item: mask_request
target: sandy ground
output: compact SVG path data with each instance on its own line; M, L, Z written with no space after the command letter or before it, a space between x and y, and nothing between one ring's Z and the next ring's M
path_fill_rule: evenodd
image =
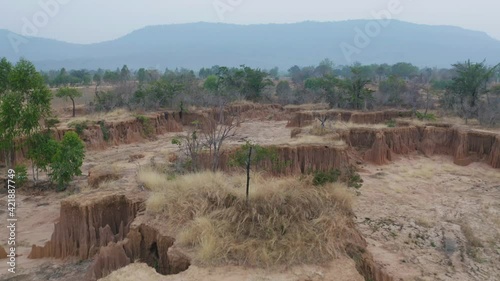
M358 226L369 242L369 251L373 254L376 261L383 265L392 276L406 280L500 280L500 171L483 164L475 163L467 167L455 166L450 157L435 157L431 159L419 156L404 157L389 165L383 166L367 166L361 174L365 182L355 206Z
M188 270L177 275L165 276L159 275L151 268L144 264L133 264L113 273L109 276L99 280L106 281L134 281L138 280L159 281L258 281L327 281L364 281L363 277L353 270L354 266L354 260L343 258L324 266L299 266L290 268L272 269L267 270L263 269L246 268L233 266L213 268L200 268L192 265Z
M500 171L483 164L476 163L466 167L454 166L449 157L435 157L431 159L418 156L402 157L392 164L384 166L365 165L361 174L365 182L356 201L355 208L358 226L369 242L369 249L378 263L382 264L389 273L403 280L500 280L500 197ZM60 201L73 193L94 191L86 187L88 170L102 166L111 167L121 175L121 179L102 186L101 189L134 192L144 192L136 180L137 167L153 162L166 163L170 153L178 151L177 147L171 144L171 139L178 134L159 135L156 140L110 148L104 151L88 151L82 168L84 176L77 178L72 189L62 193L45 193L20 195L18 199L18 229L19 253L18 266L19 272L16 276L6 275L7 264L0 260L0 280L82 280L90 262L62 261L48 259L32 261L27 259L32 243L41 245L50 239L54 222L58 219ZM206 269L194 267L181 275L170 277L157 276L154 272L142 272L151 276L152 280L355 280L360 276L352 271L353 265L350 260L337 260L335 266L315 267L304 267L274 272L240 268L226 268ZM239 145L248 140L263 145L294 143L285 122L244 122L227 144ZM0 218L5 218L6 201L5 194L0 194ZM139 269L133 267L117 273L129 275L133 272L142 273ZM1 227L0 237L7 237L7 230ZM0 239L0 244L5 245L4 239ZM347 268L342 272L337 270Z

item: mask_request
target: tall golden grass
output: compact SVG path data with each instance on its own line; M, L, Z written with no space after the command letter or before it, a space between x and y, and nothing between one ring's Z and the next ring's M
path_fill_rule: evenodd
M346 245L358 237L353 225L351 208L352 194L342 185L328 185L321 187L313 187L311 183L295 178L264 178L258 175L252 179L249 204L246 203L245 188L245 175L230 176L222 174L206 172L179 177L167 183L161 188L156 188L147 202L147 212L164 218L177 234L177 239L181 246L190 247L195 252L194 261L200 264L231 264L261 266L270 266L280 264L290 265L304 263L318 263L325 262L343 254Z

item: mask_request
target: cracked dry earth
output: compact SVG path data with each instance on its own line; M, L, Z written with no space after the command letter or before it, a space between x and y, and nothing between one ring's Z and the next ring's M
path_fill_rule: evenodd
M450 157L435 157L431 159L420 156L412 156L399 159L391 164L384 166L366 166L361 174L365 182L355 205L358 226L369 243L368 249L378 263L382 264L387 272L397 280L500 280L500 171L480 163L474 163L466 167L455 166Z

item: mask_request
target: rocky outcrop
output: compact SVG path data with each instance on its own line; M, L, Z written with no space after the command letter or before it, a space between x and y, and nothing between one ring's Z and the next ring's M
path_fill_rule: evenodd
M500 146L499 135L494 133L460 129L447 126L432 126L411 126L394 128L378 129L352 129L342 134L342 136L350 146L362 154L363 158L368 161L378 164L386 164L392 160L394 154L405 155L419 151L429 157L433 155L446 155L453 156L455 165L468 165L473 162L482 161L490 165L494 168L500 168Z
M108 194L96 193L72 197L61 202L61 212L59 222L55 223L55 228L50 241L43 246L32 245L32 251L27 258L34 259L50 257L59 258L64 258L72 256L77 257L82 260L92 257L99 251L100 247L106 246L110 242L114 242L121 241L128 234L130 226L141 206L141 201L137 200L131 200L123 195L114 195Z
M147 264L161 274L166 275L179 273L188 269L191 263L189 258L179 250L173 246L175 239L167 235L160 232L157 228L141 222L139 218L131 227L130 231L125 239L116 243L112 242L105 247L102 247L96 256L88 274L89 280L96 280L104 277L116 270L126 266L131 263L138 260Z
M323 145L305 145L301 146L285 146L269 147L276 153L276 157L272 162L269 158L258 163L258 167L253 167L259 170L264 171L272 175L294 175L307 173L318 170L327 171L334 169L344 169L351 161L347 147L338 147ZM222 154L219 161L219 168L226 171L230 170L239 169L230 165L230 157L234 154L234 150L229 150ZM210 155L206 154L199 155L201 166L209 169L212 163Z
M407 124L402 127L378 129L364 128L356 128L340 131L338 135L346 142L347 146L310 145L288 146L290 145L270 147L275 151L277 157L273 161L266 159L253 168L275 175L292 175L308 173L319 170L326 171L333 169L344 169L352 164L363 160L380 165L387 164L395 160L397 155L405 155L420 152L429 157L436 155L448 155L454 157L454 163L458 165L467 165L473 162L481 161L489 164L494 168L500 168L500 136L494 133L466 131L448 126L411 126ZM221 155L219 162L219 168L225 171L238 169L230 165L230 159L234 152L234 148L228 150ZM211 169L212 159L207 153L199 156L201 168Z
M47 258L51 257L61 259L69 257L76 257L83 261L94 257L93 263L87 275L89 280L96 280L105 276L118 269L138 260L146 263L155 269L160 274L175 274L185 270L190 266L190 259L179 250L172 247L174 243L174 238L162 233L158 229L143 222L138 214L143 208L144 198L129 198L124 195L115 195L111 193L96 193L72 197L61 202L61 214L50 240L42 247L34 245L28 258L32 259Z
M489 160L488 158L488 163L494 168L500 168L500 136L496 136L495 141L493 145L491 150Z
M286 127L304 127L312 124L314 120L320 117L326 117L330 120L346 122L350 122L358 124L375 124L382 123L397 118L411 117L413 112L404 110L400 111L394 110L370 112L362 112L331 110L325 110L321 111L302 111L293 114Z
M380 164L385 164L389 163L392 159L392 152L387 143L386 137L384 133L376 132L375 137L372 147L365 152L364 159L367 161L374 162Z

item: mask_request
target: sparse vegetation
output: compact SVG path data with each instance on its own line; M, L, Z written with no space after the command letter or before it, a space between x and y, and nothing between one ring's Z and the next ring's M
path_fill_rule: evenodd
M315 171L313 174L313 181L312 181L314 186L322 186L328 183L335 183L338 181L341 174L340 170L336 169L331 170L326 172L322 171Z
M387 127L392 128L396 127L397 126L397 122L393 119L390 120L386 122Z
M103 135L103 139L106 141L109 141L110 137L110 134L109 129L106 125L105 121L103 120L99 121L97 123L100 127L101 131Z
M74 128L76 133L80 136L83 136L84 130L88 129L89 125L90 122L87 120L77 120L79 121L74 121L69 123L68 126L70 128Z
M148 138L153 136L154 130L154 128L149 118L143 115L136 115L136 119L141 123L143 130L144 136Z
M306 182L291 178L272 179L268 178L254 177L250 194L250 206L246 203L244 183L241 176L233 177L217 173L206 172L177 178L151 195L147 203L147 211L154 214L168 217L168 223L177 231L179 244L195 249L195 258L198 263L207 264L218 264L229 263L265 266L284 264L318 263L330 260L343 253L345 247L354 237L355 229L349 225L349 216L352 197L345 187L338 185L327 185L320 187L314 187Z
M26 165L20 164L19 164L14 167L16 177L15 178L16 186L18 187L22 187L27 182L28 178L27 168Z
M422 113L418 111L416 111L415 114L417 118L418 119L422 121L436 121L437 119L435 115L431 113Z

